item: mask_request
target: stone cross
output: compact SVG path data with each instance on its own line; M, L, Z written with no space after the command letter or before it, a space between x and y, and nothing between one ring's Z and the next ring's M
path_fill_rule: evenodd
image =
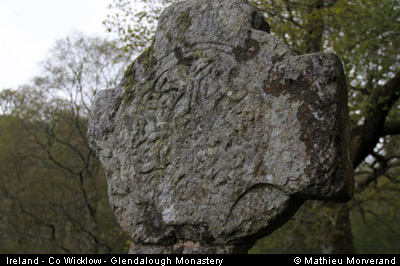
M345 75L340 59L336 55L319 53L295 57L289 48L270 33L270 27L260 12L245 0L190 0L170 6L162 13L153 44L137 58L127 70L119 86L114 89L99 92L94 102L88 133L91 146L97 153L107 175L110 203L119 223L132 239L131 253L231 253L246 252L256 240L269 234L287 221L306 199L345 201L353 195L353 172L349 149L349 124Z

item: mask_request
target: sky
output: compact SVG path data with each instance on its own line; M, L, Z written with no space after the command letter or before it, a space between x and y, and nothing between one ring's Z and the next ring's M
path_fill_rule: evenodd
M38 66L39 62L45 59L47 51L55 44L55 41L66 37L76 31L82 32L91 35L108 36L102 23L109 11L107 7L113 0L0 0L0 90L6 88L11 88L15 89L20 85L27 83L33 76L39 74L39 70Z

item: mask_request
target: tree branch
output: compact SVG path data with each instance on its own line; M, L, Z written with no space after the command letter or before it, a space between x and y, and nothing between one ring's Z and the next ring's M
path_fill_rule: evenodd
M388 168L387 167L386 163L383 163L381 166L374 170L374 172L369 175L364 179L356 183L356 186L355 191L357 192L361 192L368 187L370 183L375 182L377 181L379 177L384 176Z
M378 142L380 137L385 135L384 132L384 128L385 120L390 110L399 98L400 94L400 72L383 86L376 89L369 98L369 103L366 112L365 122L361 127L358 134L353 134L352 142L353 154L353 166L355 168L371 153Z
M383 131L383 135L400 135L400 121L390 121L385 123Z

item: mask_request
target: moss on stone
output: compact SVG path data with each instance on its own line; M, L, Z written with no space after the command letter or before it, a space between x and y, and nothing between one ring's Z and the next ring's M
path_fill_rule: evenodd
M137 79L136 81L134 70L133 72L134 66L136 64L132 63L127 69L124 74L124 80L123 84L124 92L123 98L121 99L119 103L121 103L122 99L124 102L128 102L131 100L132 96L132 87L134 87L137 83Z
M178 38L178 40L186 47L190 46L189 45L189 43L186 39L184 35Z
M189 44L185 37L185 35L186 31L190 28L192 21L192 19L190 15L190 10L186 10L186 11L181 12L177 19L176 24L177 24L178 32L178 40L184 44L186 47Z
M184 34L189 28L191 25L192 21L190 15L190 10L186 10L188 11L181 12L178 18L177 19L178 35Z
M192 54L193 59L197 60L199 59L203 59L205 61L210 61L211 59L211 58L205 51L199 50L195 50L197 51L193 51Z
M141 56L142 58L141 63L144 67L146 75L148 73L156 66L157 62L157 61L154 55L154 47L155 46L151 45L143 52Z
M124 94L123 99L124 103L130 102L132 98L133 94L132 96L132 91L130 86L124 86Z
M117 97L116 100L116 106L119 108L122 103L123 99L122 97Z
M141 86L141 91L144 93L146 93L151 90L154 86L154 81L151 80L143 84L143 86Z
M166 33L166 37L169 42L173 41L172 40L172 37L170 32L169 31Z
M183 65L176 65L176 73L181 80L187 82L185 83L190 84L191 82L190 78L189 78L187 73L188 67L189 66Z
M200 59L205 57L205 55L203 51L197 50L195 51L193 51L192 54L193 58L196 59Z

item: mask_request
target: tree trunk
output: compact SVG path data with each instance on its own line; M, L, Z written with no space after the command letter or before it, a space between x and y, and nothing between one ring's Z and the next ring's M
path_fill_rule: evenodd
M333 246L333 254L354 254L355 250L351 228L350 213L349 209L345 206L340 208L335 223L335 229L332 242Z
M327 238L326 243L322 244L321 251L325 254L355 254L355 249L354 245L352 232L351 228L350 213L348 206L331 205L330 207L337 214L334 219L332 229L332 233L331 237Z

